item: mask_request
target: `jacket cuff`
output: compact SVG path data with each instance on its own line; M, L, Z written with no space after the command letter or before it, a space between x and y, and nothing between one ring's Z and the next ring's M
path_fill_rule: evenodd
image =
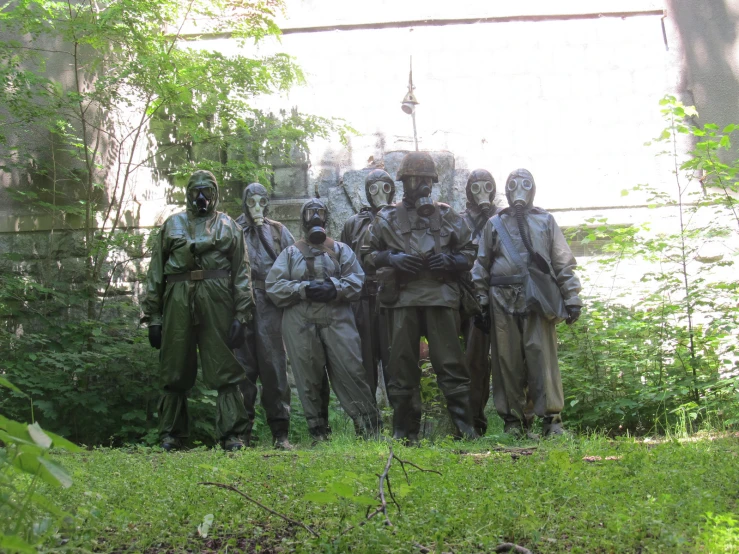
M577 296L573 296L569 298L564 300L565 306L583 306L583 303L581 299Z
M158 325L161 326L163 318L161 314L145 314L140 320L140 324L148 324L148 326L154 326Z
M297 291L299 296L301 300L307 300L305 289L309 283L307 282L300 282Z
M340 280L333 277L329 278L334 285L337 293L335 300L336 301L343 301L344 299L343 289Z

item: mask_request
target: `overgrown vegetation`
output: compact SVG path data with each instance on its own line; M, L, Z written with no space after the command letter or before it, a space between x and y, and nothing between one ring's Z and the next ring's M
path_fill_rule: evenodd
M0 265L0 370L32 397L38 421L82 444L118 444L145 439L152 428L157 394L156 353L146 346L135 323L139 315L136 284L143 278L147 250L144 233L138 229L143 191L136 188L139 181L174 185L173 203L183 176L197 167L214 170L221 184L221 209L228 208L244 183L259 181L269 186L271 161L290 155L292 148L307 151L310 138L348 129L341 123L297 112L271 114L252 108L252 99L261 94L284 91L303 82L302 72L287 54L258 57L194 49L181 39L182 31L229 31L241 47L279 34L272 15L283 6L279 0L156 1L136 0L96 3L32 0L7 4L0 9L3 32L0 50L0 169L17 184L11 190L16 213L44 220L52 232L5 238ZM21 421L30 418L27 403L20 396L0 396L3 412ZM197 417L196 440L211 441L212 417ZM200 387L193 396L195 412L204 406L211 414L214 396Z
M354 442L350 436L338 434L331 443L313 449L284 453L260 449L229 456L217 450L200 450L170 455L143 448L105 449L59 458L75 476L84 476L79 485L53 493L53 498L75 514L76 532L63 531L57 539L68 546L111 552L231 551L366 552L490 552L502 542L512 542L538 553L571 552L733 552L739 545L736 500L739 489L739 467L733 461L739 452L736 436L690 442L640 443L630 439L611 440L597 436L504 446L498 424L490 437L474 444L444 441L418 448L393 447L400 457L441 475L407 467L410 485L397 462L389 469L396 506L388 497L389 526L378 516L359 526L379 504L378 476L386 466L389 446L381 442ZM203 486L200 482L215 482L234 487L270 509L312 528L317 536L272 514L230 490Z
M714 124L695 125L696 111L667 96L662 102L667 128L656 141L674 163L674 189L661 192L647 185L637 185L636 190L645 191L655 218L642 226L610 228L605 219L592 220L585 241L608 237L607 253L599 259L598 279L611 280L611 285L587 301L587 311L575 327L560 327L560 353L567 404L567 420L583 428L608 430L613 432L662 433L678 424L688 431L704 427L722 428L739 425L739 357L736 350L739 326L738 284L734 267L739 251L739 204L737 178L739 163L720 161L731 155L731 138L739 127L730 124L720 132ZM635 283L616 285L627 265L640 270ZM694 148L683 161L679 155L678 141L693 141Z

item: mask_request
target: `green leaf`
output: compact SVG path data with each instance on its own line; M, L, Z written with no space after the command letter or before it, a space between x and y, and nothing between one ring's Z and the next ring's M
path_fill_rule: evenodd
M329 490L337 495L341 497L348 498L352 498L354 494L353 487L345 483L339 482L334 482L329 485Z
M0 377L0 386L7 388L15 392L24 396L25 397L27 397L27 395L21 391L21 390L6 379L2 377Z
M305 500L319 504L326 504L335 502L337 499L336 495L331 493L325 492L313 492L311 493L307 493L303 498Z
M39 457L38 460L46 471L47 472L41 472L41 476L48 484L58 484L65 488L69 488L72 484L72 478L63 467L48 459L43 457Z
M621 196L627 196L629 193L628 189L622 189L621 194Z
M378 500L367 496L363 496L355 496L351 498L354 503L365 506L375 506L379 504Z
M36 554L37 550L18 536L14 535L8 535L0 534L0 551L9 553L24 554Z
M52 440L41 428L38 423L34 423L27 426L29 434L35 443L39 446L44 449L49 449L52 444Z
M209 530L211 527L214 520L214 514L206 514L203 519L202 523L198 525L197 529L200 536L207 538Z

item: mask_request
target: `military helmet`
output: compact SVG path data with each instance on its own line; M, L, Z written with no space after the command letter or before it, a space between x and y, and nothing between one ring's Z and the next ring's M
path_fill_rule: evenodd
M496 184L492 175L488 170L482 169L475 169L469 175L466 186L466 196L468 201L472 204L476 204L473 194L471 190L471 185L476 182L483 181L489 181L492 185L492 190L489 194L489 199L492 205L493 203L496 190Z
M433 158L428 152L410 152L402 159L397 175L397 179L401 180L406 177L416 176L423 177L431 177L433 183L438 183L438 176Z
M370 191L370 187L375 183L380 182L387 183L390 187L388 203L392 203L396 190L395 182L387 172L381 169L375 169L369 172L365 178L365 192L367 200L372 204L373 204Z

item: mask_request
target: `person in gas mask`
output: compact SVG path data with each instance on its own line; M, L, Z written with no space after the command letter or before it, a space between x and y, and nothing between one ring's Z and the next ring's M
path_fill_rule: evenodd
M523 436L530 427L534 414L542 418L543 436L563 434L560 414L565 402L557 356L556 316L541 309L541 305L559 305L567 323L572 324L579 318L582 304L579 294L582 285L575 273L576 261L559 227L551 214L533 205L536 188L532 174L527 169L518 169L510 174L506 181L506 195L509 206L488 221L484 227L472 276L480 303L488 307L485 317L492 321L491 338L495 354L492 365L493 397L497 412L504 421L504 430L516 436ZM538 288L534 295L527 286L526 276L535 270L539 271L553 282L551 289ZM537 299L535 295L547 295Z
M490 395L490 345L488 320L480 315L462 321L462 330L465 342L465 360L470 373L471 384L470 393L470 405L476 431L483 436L487 429L487 418L484 410ZM466 186L467 207L462 216L472 232L472 239L476 254L483 228L487 221L497 211L494 202L496 186L492 173L484 169L475 169L469 175ZM471 276L468 272L463 278L472 286Z
M403 201L378 212L370 230L370 254L364 258L368 268L381 273L382 278L378 295L382 306L389 309L391 328L388 395L393 408L393 438L413 443L418 441L422 411L420 394L419 343L421 336L426 336L432 364L458 436L473 439L479 437L474 428L469 404L470 378L459 339L460 278L470 270L475 254L470 230L463 218L447 205L431 200L431 187L438 179L433 158L427 152L411 152L403 158L396 177L403 182L404 194Z
M250 277L250 264L241 229L229 216L216 210L218 203L218 186L212 172L200 170L191 175L186 189L187 211L170 216L163 224L153 244L151 260L147 275L142 322L148 323L149 341L152 347L160 350L160 368L163 391L158 407L161 446L166 450L178 449L189 434L187 393L196 382L198 352L205 386L218 391L216 403L216 432L225 450L236 450L244 447L241 438L248 428L248 419L239 385L244 378L244 370L231 350L243 344L245 326L251 316L254 307Z
M377 280L374 271L363 266L365 273L365 281L360 300L352 303L355 319L362 343L362 357L369 384L374 395L378 384L378 363L382 362L383 374L388 370L389 350L387 311L377 306ZM340 240L352 248L361 264L364 256L369 253L370 227L378 211L389 205L393 200L395 193L395 183L390 175L382 169L374 169L365 176L365 193L370 206L361 208L360 212L345 221Z
M361 344L350 303L360 298L364 277L364 273L354 253L349 246L325 236L329 210L321 199L311 199L303 204L301 211L304 238L282 251L267 276L266 289L270 298L279 308L283 308L282 331L299 395L307 421L310 434L316 441L325 440L329 433L323 385L327 369L331 385L343 409L353 420L357 433L367 438L376 437L379 429L379 414L361 361Z
M245 369L246 377L241 386L249 422L245 438L247 445L251 443L257 393L257 378L262 384L262 404L265 410L275 449L291 449L288 438L290 415L290 388L288 382L286 357L281 328L282 324L282 310L276 307L269 298L265 289L265 279L280 252L294 243L294 238L285 226L276 221L266 217L269 203L269 194L265 187L258 183L251 183L243 190L243 212L236 221L242 227L251 265L252 286L254 295L255 307L254 318L246 325L246 339L244 344L236 350L236 356Z

